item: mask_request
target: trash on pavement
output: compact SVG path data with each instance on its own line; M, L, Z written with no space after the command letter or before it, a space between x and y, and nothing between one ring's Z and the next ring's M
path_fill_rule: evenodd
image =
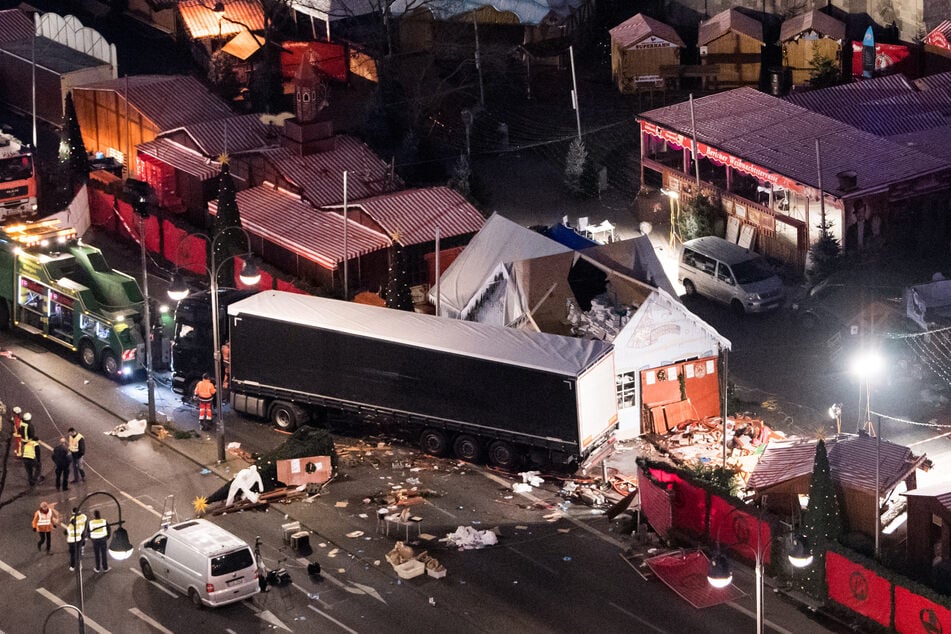
M134 419L117 425L111 430L103 433L107 435L112 435L121 438L128 438L134 436L143 435L146 433L147 423L146 419Z
M488 546L496 545L498 542L498 537L494 531L490 530L477 530L469 526L459 526L456 531L447 535L445 539L449 544L457 547L462 550L479 549Z

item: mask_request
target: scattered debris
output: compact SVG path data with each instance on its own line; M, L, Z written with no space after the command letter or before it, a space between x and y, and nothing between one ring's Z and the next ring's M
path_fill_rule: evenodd
M522 477L522 482L531 486L532 487L541 487L544 483L544 479L540 475L540 471L529 471L518 474Z
M134 419L124 423L117 424L111 431L103 432L107 435L112 435L121 438L128 438L134 436L145 435L148 422L144 419Z
M456 531L447 535L445 539L449 544L462 550L479 549L488 546L492 546L498 544L498 536L494 530L484 530L480 531L469 526L459 526Z

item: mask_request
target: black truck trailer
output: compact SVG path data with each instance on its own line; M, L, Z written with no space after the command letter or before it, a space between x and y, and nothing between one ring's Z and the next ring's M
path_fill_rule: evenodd
M612 345L604 342L524 331L278 291L264 291L228 305L231 356L230 403L236 411L268 419L281 428L292 429L306 421L315 408L335 408L386 420L417 434L422 450L435 455L454 454L461 459L477 461L484 457L497 466L515 468L527 456L535 463L579 464L612 438L618 420Z

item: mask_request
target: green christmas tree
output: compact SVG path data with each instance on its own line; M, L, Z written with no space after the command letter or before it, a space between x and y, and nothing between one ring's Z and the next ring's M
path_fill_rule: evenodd
M796 579L801 590L814 598L823 599L828 595L825 574L826 550L830 544L837 542L843 530L838 501L831 475L827 452L824 441L820 439L817 444L814 466L809 492L809 504L803 518L802 532L811 547L814 560L809 567L797 571Z
M71 93L68 92L65 101L65 108L64 121L61 138L59 157L60 163L64 165L70 187L70 194L74 193L78 187L88 182L90 167L88 156L83 140Z
M566 159L565 172L565 182L571 193L582 194L582 177L584 173L588 157L588 153L583 141L576 138L570 144Z
M393 243L390 250L388 281L384 297L387 308L413 312L415 310L409 285L403 249L398 236L393 238Z
M231 256L245 254L247 248L243 231L232 228L242 226L236 198L236 190L233 178L230 173L227 155L223 155L218 159L222 162L219 178L219 192L217 202L217 212L214 218L212 238L213 238L214 262L219 269L217 273L217 281L220 288L234 287L234 258L226 259Z
M811 282L815 283L827 277L835 271L841 254L840 243L832 234L830 230L831 224L827 222L820 226L821 232L819 239L810 246L809 252L811 260L811 265L808 272L808 276Z

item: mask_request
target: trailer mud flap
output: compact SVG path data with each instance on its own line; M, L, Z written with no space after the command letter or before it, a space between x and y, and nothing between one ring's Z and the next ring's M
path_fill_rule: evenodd
M579 464L579 470L582 475L587 475L589 471L601 464L609 454L613 451L615 444L615 438L613 434L599 446L592 450L588 457Z

